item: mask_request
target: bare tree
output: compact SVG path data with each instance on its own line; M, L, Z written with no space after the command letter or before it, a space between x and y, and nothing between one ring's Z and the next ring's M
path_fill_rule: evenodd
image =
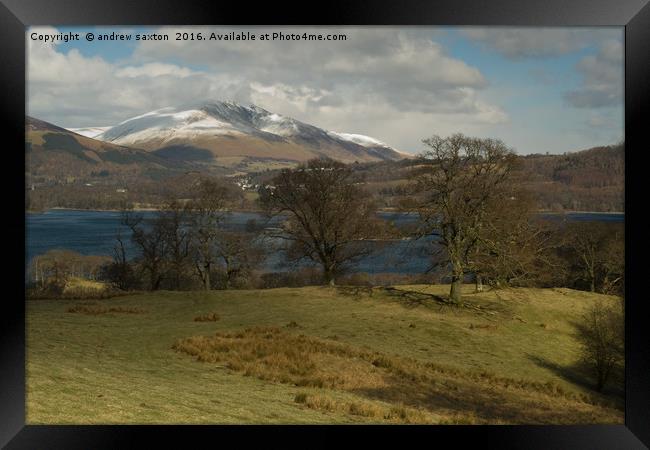
M622 288L624 281L624 239L622 226L618 224L611 224L592 222L577 222L567 224L564 235L566 252L570 263L575 270L575 277L580 281L585 282L591 292L616 293L622 293Z
M192 245L192 254L195 268L205 290L211 290L210 274L216 258L215 253L215 247L218 241L219 233L219 226L227 213L226 206L231 195L230 190L224 183L211 179L203 179L194 187L193 192L194 197L188 206Z
M113 248L113 261L107 264L102 267L102 278L121 290L129 290L135 288L139 283L134 270L133 264L128 260L125 243L121 233L119 231L116 235L116 243Z
M145 223L144 216L129 210L122 211L122 224L128 227L131 231L131 239L140 253L139 262L140 269L147 274L150 290L158 290L164 278L166 270L166 253L168 249L166 238L166 232L160 220L153 220L149 224Z
M615 307L604 303L599 298L594 304L589 306L583 317L583 322L577 324L578 333L577 337L582 345L582 359L592 370L596 380L596 389L601 392L613 371L624 363L624 320L623 307Z
M371 247L365 240L376 236L380 226L375 214L375 207L368 199L368 195L355 181L352 170L342 163L327 159L313 159L295 169L285 169L271 181L271 185L260 189L260 200L269 215L286 215L287 219L283 223L281 232L276 236L290 241L289 256L297 260L306 258L322 266L323 282L334 286L336 277L342 273L350 263L371 252Z
M170 285L170 289L180 289L185 278L191 255L191 230L189 226L190 215L188 209L176 200L169 200L159 212L156 220L161 228L166 245L166 252L165 256L167 260Z
M562 261L556 257L556 251L560 244L556 231L556 226L535 216L534 211L535 204L527 191L521 188L519 183L513 183L508 192L504 191L505 196L492 202L490 209L486 212L473 254L470 255L468 267L477 279L477 292L481 281L485 282L493 287L537 285L549 283L549 272L558 273L563 271Z
M224 279L223 288L230 289L235 283L243 281L249 278L253 269L259 264L263 254L262 250L256 243L255 235L248 233L244 233L221 231L218 236L217 243L215 247L215 254L224 269Z
M517 162L515 153L500 140L475 138L455 134L446 138L434 136L423 141L430 149L421 155L419 164L413 173L415 198L411 206L415 206L420 216L420 233L424 235L438 233L440 237L439 243L445 247L451 268L450 300L455 303L461 302L461 286L484 233L488 231L494 207L508 201L511 196L510 188L513 182L513 173Z
M622 226L620 228L612 230L608 236L609 237L603 249L604 257L601 264L602 276L601 292L605 294L613 294L624 295L625 269L625 245L624 230Z

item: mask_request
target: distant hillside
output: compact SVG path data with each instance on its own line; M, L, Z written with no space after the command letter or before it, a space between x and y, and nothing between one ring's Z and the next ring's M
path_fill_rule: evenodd
M554 210L611 211L624 211L625 156L623 144L621 144L607 147L597 147L582 151L560 155L532 155L524 156L524 170L530 173L529 184L532 191L536 194L540 208Z
M113 182L124 181L143 176L153 177L161 173L171 173L182 168L165 159L141 150L99 141L70 131L32 117L26 117L26 137L25 148L27 179L28 185L47 185L67 183L94 178L101 180L110 178Z
M523 178L537 200L538 208L542 210L620 212L624 210L624 186L625 178L624 145L598 147L561 155L531 155L521 156L521 170L525 172ZM365 188L371 192L382 207L392 208L397 207L401 198L409 194L405 188L410 173L417 160L400 160L354 165L356 172L364 182ZM254 182L261 183L270 178L274 173L258 174Z

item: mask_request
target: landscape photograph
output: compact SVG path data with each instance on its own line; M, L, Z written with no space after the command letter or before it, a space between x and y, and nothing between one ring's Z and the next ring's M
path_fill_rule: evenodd
M622 27L452 27L448 26L234 27L56 27L26 27L25 208L26 424L275 424L426 425L623 424L625 409L625 230L624 35Z

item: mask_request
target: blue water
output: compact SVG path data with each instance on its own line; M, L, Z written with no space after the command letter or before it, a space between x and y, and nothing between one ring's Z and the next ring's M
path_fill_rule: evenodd
M580 222L589 221L623 223L624 221L624 213L608 213L586 212L576 212L574 213L568 213L564 214L556 213L543 213L539 215L545 219L554 220L561 220L565 219L568 221L576 221Z
M116 235L119 231L125 238L130 235L128 228L120 224L120 213L107 211L50 210L42 213L31 213L26 215L26 263L34 256L43 254L52 249L66 249L89 255L112 255ZM432 241L434 236L417 240L393 241L379 245L374 253L361 259L356 265L355 271L371 273L421 273L429 268ZM571 213L566 215L554 214L544 214L548 219L558 220L565 218L570 221L591 221L624 222L624 214L584 213ZM254 219L260 224L266 223L266 219L258 213L237 212L229 215L224 223L224 227L234 230L244 230L249 220ZM269 254L264 264L264 269L274 271L290 270L281 251L276 250ZM382 212L379 216L400 226L417 222L417 214L391 213ZM135 250L131 245L129 239L124 239L128 256L135 256ZM145 219L154 217L155 212L141 212ZM277 225L277 221L267 224L271 226Z

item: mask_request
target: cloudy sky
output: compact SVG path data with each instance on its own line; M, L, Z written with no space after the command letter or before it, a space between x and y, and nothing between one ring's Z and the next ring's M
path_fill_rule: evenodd
M333 131L369 135L412 154L424 150L421 140L433 134L447 135L456 132L479 136L500 138L520 153L560 153L615 143L623 139L623 28L486 28L414 27L262 28L258 27L70 28L32 27L27 32L28 58L28 114L66 128L112 125L157 108L211 100L229 100L258 106ZM224 33L233 31L300 33L345 33L346 41L174 41L176 32ZM85 33L113 33L167 33L170 41L86 42ZM80 33L81 41L51 44L30 39L31 33L52 34L70 32Z

